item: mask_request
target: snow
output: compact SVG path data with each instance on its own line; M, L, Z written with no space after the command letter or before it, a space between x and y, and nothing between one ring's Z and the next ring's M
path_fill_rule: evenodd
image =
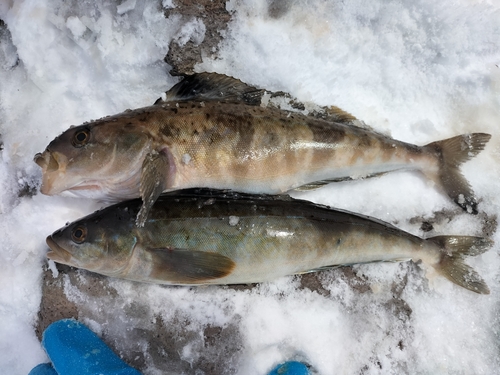
M195 45L199 45L203 40L205 36L206 27L202 20L197 18L193 18L182 26L173 39L181 46L184 46L188 41L192 41Z
M500 115L500 5L494 1L467 0L331 1L231 1L226 6L233 16L216 58L205 57L195 70L224 73L265 89L286 91L304 101L341 107L377 130L404 141L422 144L468 132L486 132L494 135L485 150L462 168L481 201L479 209L492 219L500 214L500 146L497 128ZM218 287L194 288L169 288L108 279L108 284L118 292L113 301L116 310L108 310L109 299L87 295L66 280L65 293L70 300L86 303L88 311L109 317L110 327L88 318L84 322L99 335L105 329L120 342L122 322L149 330L157 317L168 323L187 318L190 336L179 340L181 359L194 364L204 352L203 331L209 325L234 327L234 336L228 337L228 346L238 346L239 351L205 354L210 359L227 356L227 373L264 374L279 362L289 359L306 360L319 374L391 374L412 373L495 374L500 366L500 271L499 245L468 263L482 275L491 289L491 295L476 295L457 286L410 263L353 266L351 280L338 270L323 272L318 276L323 293L300 287L299 277L287 277L246 290ZM175 82L163 60L170 42L200 44L205 36L204 18L163 17L162 8L172 8L176 2L104 1L91 2L24 0L0 3L0 16L11 34L0 32L0 131L4 149L0 153L0 372L21 375L47 359L33 331L41 298L42 265L46 263L45 237L66 223L100 207L91 200L21 195L19 191L39 188L40 172L32 157L68 126L152 103ZM313 192L293 195L372 216L419 235L452 234L482 235L484 217L459 213L450 220L440 220L436 212L457 210L454 204L414 173L396 173L369 180L333 184ZM146 349L147 342L121 340L121 350ZM422 218L433 221L434 231L425 233L419 228ZM153 362L147 362L147 373L158 373ZM498 232L492 238L499 244Z

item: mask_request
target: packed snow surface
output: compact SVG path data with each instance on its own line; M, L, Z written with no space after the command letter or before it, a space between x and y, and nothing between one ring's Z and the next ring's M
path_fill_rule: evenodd
M416 235L458 234L481 235L485 218L495 219L500 212L500 138L497 131L500 118L500 7L498 1L446 0L254 1L228 1L226 7L233 14L216 58L205 57L195 70L228 74L253 85L275 91L283 90L302 100L322 105L337 105L380 132L410 143L423 144L467 132L485 132L494 135L484 151L462 168L480 200L478 216L467 215L415 173L395 173L369 180L334 184L298 197L380 218ZM132 108L150 105L177 81L163 60L170 42L201 44L205 36L205 19L164 16L163 9L176 6L174 1L68 1L10 0L0 3L0 19L6 23L0 32L0 131L3 149L0 153L0 372L6 374L25 374L37 364L48 360L33 331L41 298L42 268L47 263L45 237L65 224L99 208L99 202L22 193L39 189L41 172L32 157L69 126ZM335 269L318 275L323 293L300 287L300 278L291 276L243 290L220 287L196 288L169 288L110 279L122 309L107 312L107 306L69 287L65 291L70 300L81 301L116 320L116 326L105 327L118 336L122 323L147 327L155 316L172 325L184 316L193 334L179 353L183 359L193 364L203 350L203 327L233 325L242 349L229 373L264 374L281 361L292 359L306 360L318 374L494 374L500 372L500 235L495 231L491 237L498 243L485 254L467 261L483 276L491 290L491 295L476 295L409 263L354 266L354 275L370 287L362 291ZM132 303L144 306L144 320L130 318L126 312ZM423 219L434 221L434 231L425 234L420 228ZM85 321L98 335L103 328L91 320ZM434 212L453 212L452 218L441 220ZM148 363L145 373L158 373L153 364ZM214 360L225 356L214 352Z

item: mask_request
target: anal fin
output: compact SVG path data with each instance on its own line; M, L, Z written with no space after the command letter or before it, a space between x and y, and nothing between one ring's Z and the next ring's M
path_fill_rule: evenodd
M306 191L315 190L324 186L331 183L349 181L355 180L356 178L348 176L344 176L346 177L341 177L317 181L302 185L294 189L294 190L299 191ZM377 177L386 174L386 172L376 172L378 173L374 173L366 175L359 178L368 178Z
M297 191L301 191L299 192L315 190L324 186L328 184L330 182L326 181L319 181L315 182L303 185L298 187L293 190Z
M345 267L349 267L358 265L376 263L399 263L409 261L413 259L409 258L394 258L396 259L381 260L377 260L362 262L348 263L344 263L335 265L331 265L319 267L312 269L296 273L297 275L317 272Z

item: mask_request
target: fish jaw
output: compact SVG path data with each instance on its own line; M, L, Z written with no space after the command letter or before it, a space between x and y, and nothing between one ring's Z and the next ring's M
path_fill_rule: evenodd
M113 196L108 196L106 187L101 181L94 179L83 179L79 173L68 173L68 158L60 152L52 152L47 150L42 153L36 154L34 158L35 163L39 165L42 169L42 183L40 189L41 194L52 196L60 194L64 196L101 199L113 201Z
M59 230L50 235L46 238L46 242L50 249L46 254L47 258L58 263L64 264L75 267L82 268L92 271L97 271L101 268L106 269L106 264L105 259L102 255L102 249L92 246L87 243L76 244L71 240L67 238L70 234L67 228L71 229L71 226L61 230ZM106 274L104 271L100 273Z
M42 184L40 190L43 195L55 195L60 193L63 191L73 187L79 183L68 176L66 172L68 161L67 157L62 154L62 153L46 150L42 153L35 154L34 160L42 169Z
M46 170L48 165L47 161L46 160L47 151L42 152L44 153L37 153L34 157L34 162L42 168L42 170Z
M72 257L70 253L60 246L57 243L51 236L46 237L46 242L50 249L50 251L46 254L49 259L62 264L72 265L71 261Z

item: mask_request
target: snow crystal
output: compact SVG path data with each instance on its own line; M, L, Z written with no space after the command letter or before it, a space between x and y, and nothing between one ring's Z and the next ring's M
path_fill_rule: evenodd
M229 216L229 225L232 226L236 226L239 222L240 218L237 216Z
M185 153L184 155L183 153L182 159L182 163L188 165L190 162L192 158L191 157L189 154Z
M74 37L77 38L81 37L85 32L87 28L81 21L78 17L69 17L66 21L66 25L71 31L72 32Z
M134 9L136 5L136 0L125 0L127 1L123 1L120 5L117 6L117 12L119 15L123 15L123 14L128 12Z
M193 18L192 20L183 25L176 35L175 34L174 39L180 46L184 46L187 42L191 40L195 45L199 45L203 41L205 36L206 28L202 20L197 18Z

